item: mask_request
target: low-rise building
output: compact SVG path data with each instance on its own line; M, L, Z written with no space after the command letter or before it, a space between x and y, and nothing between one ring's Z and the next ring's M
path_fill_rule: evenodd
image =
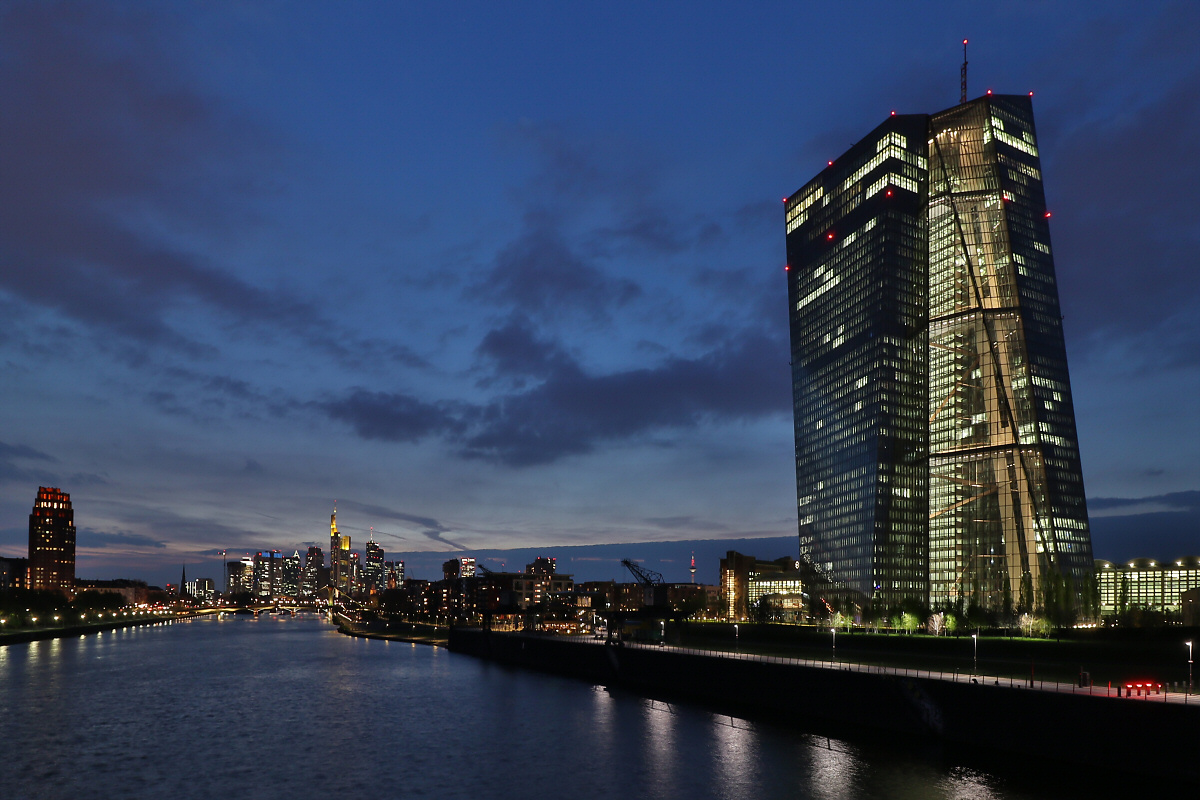
M1185 556L1173 560L1161 561L1149 558L1139 558L1120 564L1103 560L1095 560L1095 569L1100 591L1101 614L1106 616L1124 613L1133 608L1147 609L1168 612L1181 612L1184 593L1200 587L1200 556Z

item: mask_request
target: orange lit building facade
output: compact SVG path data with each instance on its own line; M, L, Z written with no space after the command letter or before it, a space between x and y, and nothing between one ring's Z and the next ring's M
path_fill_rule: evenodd
M76 530L73 519L73 512L69 494L54 487L40 487L29 521L29 588L37 590L58 590L69 596L74 595L76 543Z

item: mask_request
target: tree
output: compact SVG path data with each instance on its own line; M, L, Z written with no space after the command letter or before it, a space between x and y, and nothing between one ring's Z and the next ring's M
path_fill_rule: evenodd
M921 618L909 612L903 612L901 616L901 627L910 635L916 631L920 626Z
M940 636L945 628L945 615L941 611L933 614L928 618L927 625L927 629L929 633L935 636Z

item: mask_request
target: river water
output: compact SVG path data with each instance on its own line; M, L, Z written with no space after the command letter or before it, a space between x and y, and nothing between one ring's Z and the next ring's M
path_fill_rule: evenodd
M1008 777L960 764L937 752L827 739L792 729L715 715L701 708L663 703L579 681L506 668L434 647L346 637L315 617L264 617L197 620L0 647L0 799L20 798L291 798L586 798L1050 798L1075 793L1026 779L1023 769Z

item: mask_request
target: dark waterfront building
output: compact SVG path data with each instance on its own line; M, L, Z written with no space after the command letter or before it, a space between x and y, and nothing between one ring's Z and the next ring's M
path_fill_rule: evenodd
M15 589L28 589L29 560L25 558L16 558L0 557L0 591Z
M1091 544L1030 98L989 95L933 115L893 115L786 202L787 242L801 556L831 596L889 606L910 598L937 604L962 602L991 608L1032 607L1043 589L1057 579L1071 579L1077 596L1092 567Z
M37 590L58 590L69 596L74 595L76 541L76 531L73 520L73 512L69 494L54 487L40 487L29 520L29 588Z

